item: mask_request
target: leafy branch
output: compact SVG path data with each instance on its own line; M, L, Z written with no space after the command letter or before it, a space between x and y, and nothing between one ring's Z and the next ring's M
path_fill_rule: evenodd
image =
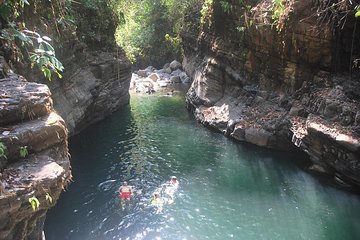
M44 76L51 80L52 72L55 72L59 78L63 78L59 71L63 71L64 68L61 62L56 58L55 53L53 46L49 42L52 40L46 36L41 36L36 32L31 31L27 30L24 30L25 33L29 35L27 37L36 39L38 46L34 50L34 52L30 52L30 56L31 66L34 67L35 63L39 68L43 72Z
M56 58L55 53L54 47L50 43L51 39L46 36L42 36L38 33L24 28L24 23L20 23L16 24L10 20L11 15L16 19L20 14L20 10L24 8L25 4L29 6L29 2L26 0L20 0L16 1L6 1L2 4L0 4L0 17L7 22L6 27L0 30L0 39L9 42L9 45L13 45L15 50L21 49L26 51L26 54L28 54L32 69L36 65L42 72L45 77L50 81L54 71L60 79L63 76L60 73L64 68L61 62ZM33 51L28 51L26 46L33 46Z

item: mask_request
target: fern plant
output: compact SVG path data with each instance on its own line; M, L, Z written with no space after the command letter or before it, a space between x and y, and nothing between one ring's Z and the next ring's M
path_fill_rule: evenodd
M22 158L25 158L28 154L27 146L23 146L21 147L20 148L19 153Z
M33 210L34 211L38 209L40 204L39 200L34 196L30 198L28 199L30 200L28 200L31 205L31 206Z

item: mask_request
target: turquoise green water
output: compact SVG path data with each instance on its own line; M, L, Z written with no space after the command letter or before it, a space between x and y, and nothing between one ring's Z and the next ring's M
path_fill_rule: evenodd
M65 239L83 240L88 239L150 239L193 240L211 239L215 240L232 239L256 240L261 239L296 239L319 240L360 239L360 197L344 192L323 184L297 167L294 156L262 149L253 146L238 144L217 133L212 132L195 122L184 106L184 96L169 97L152 95L150 96L132 96L131 104L104 121L93 126L70 141L74 181L62 195L57 205L49 212L45 225L46 240ZM173 204L165 205L162 213L156 215L153 207L149 206L151 195L160 185L168 180L171 175L179 176L180 185ZM116 192L124 179L137 190L129 206L122 210Z

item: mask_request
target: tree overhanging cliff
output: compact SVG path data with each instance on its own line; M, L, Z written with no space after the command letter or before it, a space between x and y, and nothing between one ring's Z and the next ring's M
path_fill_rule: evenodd
M283 1L261 0L247 1L204 1L204 5L195 11L197 18L187 18L188 26L197 26L202 23L202 28L188 27L182 33L185 57L184 62L185 70L193 77L194 81L187 95L187 102L198 120L240 141L244 141L265 147L292 151L298 149L308 153L313 163L311 169L328 174L344 185L360 186L360 158L359 105L360 97L356 90L359 86L357 60L359 56L359 30L356 26L357 4L350 5L348 1L307 1L291 0Z

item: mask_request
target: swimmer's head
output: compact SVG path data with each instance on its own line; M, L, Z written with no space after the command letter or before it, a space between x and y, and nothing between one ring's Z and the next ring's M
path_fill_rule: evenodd
M159 192L155 192L154 195L154 197L159 197L160 195L160 193Z
M172 176L171 179L172 180L177 180L177 177L176 176Z
M125 182L124 180L123 185L127 186L127 184L128 184L126 180Z

